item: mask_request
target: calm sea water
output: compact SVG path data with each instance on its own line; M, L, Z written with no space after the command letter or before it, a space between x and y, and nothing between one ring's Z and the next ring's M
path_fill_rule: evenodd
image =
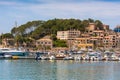
M120 80L120 62L90 62L72 61L64 61L60 60L56 61L44 61L26 60L0 60L0 80Z

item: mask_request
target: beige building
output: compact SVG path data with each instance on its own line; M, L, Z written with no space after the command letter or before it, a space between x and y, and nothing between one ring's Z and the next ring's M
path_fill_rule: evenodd
M10 39L4 38L6 39L2 39L2 47L13 47L15 43L14 39L12 38L8 38Z
M105 30L109 30L109 25L105 25L104 23L103 28Z
M90 36L91 34L90 39L93 43L94 45L94 48L99 47L103 47L103 44L104 32L103 30L93 30L95 31L91 32Z
M79 49L92 49L94 45L93 44L91 40L89 39L91 38L77 38L74 40L74 44L73 42L74 46L75 46Z
M118 34L118 47L120 50L120 31Z
M95 23L89 23L89 26L87 27L86 28L87 31L90 32L94 31L96 28Z
M40 48L41 49L47 50L48 49L52 49L53 45L53 43L51 39L45 39L43 38L36 41L36 47Z
M112 34L112 35L105 36L103 41L104 47L105 48L117 48L119 44L118 45L119 41L119 37L116 35Z
M78 30L69 30L67 31L58 31L57 34L57 39L64 40L74 40L74 39L79 37L80 35L80 31Z
M96 28L98 27L94 24L96 23L89 23L88 27L86 27L86 30L89 32L93 32L95 30L99 30L99 28ZM109 29L109 25L107 25L103 24L102 26L105 31L108 31Z
M114 32L111 30L105 30L107 31L101 30L94 30L94 31L82 34L81 33L81 38L89 38L93 45L93 48L109 48L107 49L112 48L118 48L120 45L119 46L120 39L119 35ZM82 43L84 43L83 41Z
M92 32L93 36L98 36L103 37L104 35L104 31L102 30L95 30Z

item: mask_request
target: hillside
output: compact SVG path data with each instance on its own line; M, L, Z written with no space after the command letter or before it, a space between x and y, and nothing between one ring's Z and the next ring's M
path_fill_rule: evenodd
M46 21L42 21L42 20L37 21L27 22L27 23L17 27L12 28L11 30L11 34L15 36L19 36L17 35L24 37L31 37L35 39L38 39L44 37L45 35L54 34L56 35L57 31L67 30L74 29L81 30L79 31L84 32L86 27L90 24L88 23L95 23L97 27L100 27L98 28L102 29L102 22L98 20L94 20L89 18L88 20L71 19L54 19Z

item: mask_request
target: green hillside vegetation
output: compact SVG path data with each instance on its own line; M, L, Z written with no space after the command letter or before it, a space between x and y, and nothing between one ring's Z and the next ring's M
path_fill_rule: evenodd
M52 43L55 45L52 46L57 47L67 47L67 42L63 40L56 40Z
M72 29L76 29L82 31L80 32L84 32L85 30L85 26L86 28L89 24L89 23L93 22L91 23L96 23L97 26L102 29L102 22L98 20L89 19L87 20L71 19L51 19L53 20L43 21L35 21L29 22L20 26L12 28L11 30L11 34L15 36L20 35L24 37L31 37L35 39L38 39L44 37L46 35L52 34L56 34L58 30L59 31L68 30Z
M14 37L15 41L19 43L23 43L23 42L27 43L25 42L30 43L32 40L36 40L43 37L47 35L51 35L51 34L55 36L56 36L57 31L70 30L74 29L79 30L82 32L84 32L86 27L90 24L88 23L95 23L96 25L99 29L103 29L102 26L102 22L98 20L94 20L89 18L88 20L72 19L54 19L46 21L42 21L42 20L27 22L27 23L17 27L17 26L12 28L11 31L11 33L6 33L2 35L2 38L9 38ZM54 45L57 45L57 41L59 43L61 42L58 41L57 40L57 38L54 43L56 44ZM52 38L52 39L56 39L54 38L56 37ZM60 44L58 44L59 46Z

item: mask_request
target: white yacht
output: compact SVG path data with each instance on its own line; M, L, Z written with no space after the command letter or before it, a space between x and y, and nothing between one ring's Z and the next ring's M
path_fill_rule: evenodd
M14 56L24 56L28 54L29 53L23 50L21 50L14 48L0 48L0 54L8 54Z

